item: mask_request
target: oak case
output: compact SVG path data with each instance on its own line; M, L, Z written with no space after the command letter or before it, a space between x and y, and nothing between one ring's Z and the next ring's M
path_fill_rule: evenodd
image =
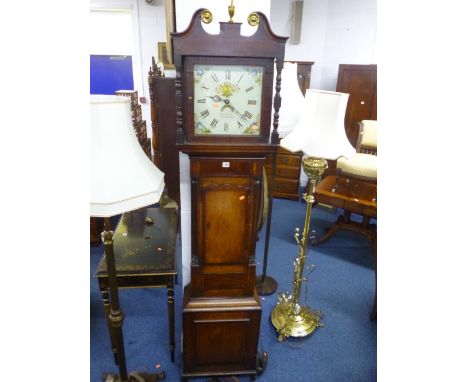
M273 33L265 16L257 13L259 24L253 36L241 36L239 22L221 22L219 35L207 34L201 25L201 16L206 10L199 9L194 15L186 31L172 34L172 39L176 69L175 89L176 119L177 128L176 137L178 150L188 154L190 161L192 233L191 283L184 288L183 321L183 355L182 378L227 375L250 375L253 379L257 373L257 352L261 315L261 305L255 289L255 252L257 224L256 218L259 214L262 193L263 169L266 156L275 153L279 143L279 137L277 132L280 104L281 72L283 65L286 37L277 36ZM194 120L194 68L195 64L263 67L259 135L228 134L196 134ZM277 71L275 93L273 98L274 63L276 58ZM274 99L273 131L270 135L272 99Z

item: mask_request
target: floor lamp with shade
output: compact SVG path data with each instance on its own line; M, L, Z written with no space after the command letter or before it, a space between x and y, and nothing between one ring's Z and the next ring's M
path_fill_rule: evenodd
M323 325L321 312L311 309L307 306L300 304L300 295L302 283L307 280L304 277L304 270L309 239L309 230L311 211L314 200L315 187L327 167L327 160L334 160L343 156L347 158L355 155L355 150L346 137L344 125L344 120L349 94L328 91L308 89L305 98L305 102L300 121L290 133L282 139L280 145L290 151L295 152L302 151L305 155L302 161L302 167L309 180L306 194L303 195L307 205L304 226L301 236L297 227L295 237L299 250L299 254L293 262L293 293L278 293L278 302L273 311L271 317L272 322L278 333L279 340L289 337L303 337L309 335L318 327Z
M119 370L119 375L107 374L106 382L114 381L125 382L151 382L163 378L163 373L154 374L144 373L127 373L122 327L124 316L120 306L113 243L113 233L110 226L110 217L158 203L164 188L164 175L151 161L146 155L139 144L132 125L130 99L125 97L105 95L91 95L90 106L90 157L91 163L90 175L90 217L104 217L104 231L101 235L104 247L108 275L110 298L110 312L108 317L111 333L115 341L115 355Z

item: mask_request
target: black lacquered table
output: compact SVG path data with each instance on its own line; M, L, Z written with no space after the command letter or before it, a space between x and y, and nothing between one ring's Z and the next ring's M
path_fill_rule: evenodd
M175 340L174 313L174 284L177 273L176 244L178 225L178 216L174 208L145 208L123 214L114 234L114 249L118 288L134 288L167 287L167 292L170 348L172 362L174 362ZM95 273L98 281L107 320L110 312L109 295L109 286L105 255L103 255ZM109 321L107 322L111 339L112 349L115 355L115 343Z

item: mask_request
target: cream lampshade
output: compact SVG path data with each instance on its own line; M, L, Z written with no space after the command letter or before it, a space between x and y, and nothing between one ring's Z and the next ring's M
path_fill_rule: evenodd
M164 175L148 158L139 144L132 125L130 99L126 97L106 95L92 95L90 105L90 140L91 162L91 216L100 217L108 217L144 207L158 202L164 188Z
M297 63L285 62L282 72L281 91L281 109L278 128L279 137L282 138L291 132L300 120L301 119L301 115L305 107L305 100L298 83L297 76Z
M349 94L329 91L310 89L306 90L305 105L300 120L292 132L282 139L280 145L288 150L293 152L302 151L305 155L313 157L333 160L343 156L347 158L355 155L355 150L348 140L344 128L344 120Z

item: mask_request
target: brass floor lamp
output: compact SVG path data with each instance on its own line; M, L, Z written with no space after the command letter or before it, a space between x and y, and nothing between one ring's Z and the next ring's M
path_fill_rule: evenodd
M126 97L102 95L93 95L90 102L90 152L91 156L90 203L90 216L95 217L105 217L105 223L102 238L104 245L110 293L110 311L108 317L111 333L115 341L116 348L112 349L119 368L119 374L108 373L105 377L105 382L153 382L164 378L164 373L153 374L136 372L128 373L126 363L122 328L124 316L120 306L114 254L113 245L113 235L109 222L110 217L141 208L158 202L164 188L164 175L151 161L140 146L134 132L131 118L130 99Z
M278 337L280 341L288 337L304 337L311 334L318 327L323 326L322 320L323 316L321 312L300 304L301 286L307 279L303 277L307 256L308 244L310 237L309 231L312 206L314 202L315 187L327 167L326 159L333 160L342 156L349 157L355 154L355 150L347 139L344 128L344 118L349 94L309 89L306 92L305 102L306 104L299 122L292 132L282 139L281 146L293 152L301 151L306 155L302 162L303 170L309 179L307 191L304 197L307 205L304 226L301 237L298 228L296 229L295 238L299 248L299 254L293 262L293 294L286 292L278 294L278 302L271 315L271 321L278 333Z

